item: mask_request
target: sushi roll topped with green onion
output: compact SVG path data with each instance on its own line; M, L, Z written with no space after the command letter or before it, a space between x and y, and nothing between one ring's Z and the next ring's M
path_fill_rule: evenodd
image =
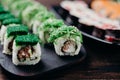
M2 23L2 25L6 25L4 26L11 24L21 24L21 21L19 19L15 18L8 18L10 19L5 19Z
M64 25L64 24L63 20L57 19L49 19L47 20L41 24L41 27L40 25L39 30L50 32L48 31L52 32L50 31L54 31L54 29L56 29Z
M53 31L50 35L49 40L48 38L48 42L50 42L54 43L55 50L58 55L63 56L71 56L78 55L83 41L82 38L82 34L81 33L76 27L72 26L63 26L59 28L58 29Z
M65 37L72 38L76 39L77 42L76 36L77 37L79 37L79 41L82 43L83 42L82 39L82 34L81 33L76 27L72 26L67 26L65 25L61 27L56 30L55 30L51 33L49 38L48 41L50 42L54 42L57 38L61 37Z
M49 38L51 32L64 25L64 22L62 20L58 19L49 19L47 20L41 24L38 30L39 36L39 37L42 41L43 43L47 43L47 39Z
M6 9L8 10L9 9L9 5L13 2L18 0L0 0L0 1L5 8Z
M22 13L22 18L23 22L27 24L28 26L29 23L38 12L39 14L39 12L47 10L46 7L37 5L33 5L35 6L30 6L25 9Z
M4 13L6 14L0 14L0 22L3 22L1 21L6 20L10 18L14 18L14 16L13 15L9 13Z
M7 30L4 37L4 42L3 49L3 53L11 55L12 53L13 47L12 49L13 45L13 42L16 37L20 35L27 35L28 33L28 27L23 25L16 26L14 25L12 26L7 28Z
M37 44L39 41L39 39L36 35L32 34L27 34L29 35L24 35L16 37L15 41L16 43L16 45L32 45L32 46Z
M43 22L48 19L51 18L55 18L55 15L51 12L45 11L41 11L43 12L40 12L35 16L33 20L38 20L39 22Z
M42 22L46 21L48 19L54 19L55 17L55 15L51 12L46 11L42 11L40 12L31 20L31 24L29 26L33 27L32 28L32 30L34 34L38 34L38 33L37 30L38 32L38 28L42 23Z
M1 24L0 35L1 33L0 38L1 43L2 45L4 41L4 37L8 27L10 26L8 25L17 25L21 24L21 21L19 19L13 18L10 18L3 20Z
M0 9L4 9L4 8L0 3Z
M12 11L12 12L16 17L20 17L21 19L21 12L25 9L30 6L33 6L34 5L32 1L30 0L20 0L16 1L13 3L12 4L10 7L10 11ZM22 5L22 6L21 7L21 5Z
M18 25L20 26L12 26L7 28L7 35L8 37L11 36L24 35L28 33L28 27L23 25Z
M13 55L12 60L15 65L34 65L38 63L40 61L41 57L41 50L39 42L39 38L35 35L33 34L29 34L27 35L17 36L14 41L13 46Z
M4 9L2 5L0 5L0 14L4 13L8 13L8 11Z

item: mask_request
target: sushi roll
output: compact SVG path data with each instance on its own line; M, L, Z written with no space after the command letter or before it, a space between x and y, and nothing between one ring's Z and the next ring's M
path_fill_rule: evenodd
M0 11L1 9L4 10L4 8L0 3Z
M40 25L38 31L39 38L40 38L43 44L48 43L47 40L49 37L51 32L64 25L64 22L62 20L56 19L49 19L47 20Z
M88 7L86 3L83 1L76 1L78 0L74 1L64 0L66 1L62 1L60 4L61 7L69 11L73 9L83 8L87 8ZM78 6L79 6L79 7L78 8Z
M1 30L0 31L0 35L1 33L0 38L1 44L3 44L4 40L4 36L6 31L9 26L9 25L16 24L20 24L21 23L19 19L13 18L9 18L11 19L5 19L2 23Z
M0 5L0 14L7 13L8 13L8 11L4 9L2 5Z
M12 54L12 51L13 49L12 50L13 42L16 36L21 35L27 35L28 33L28 27L21 25L19 26L14 26L8 27L4 37L4 42L3 49L3 53L10 55Z
M31 22L31 21L36 14L42 11L48 10L43 6L36 5L32 6L27 7L24 11L23 9L22 16L23 23L28 25L29 27L29 22ZM30 28L31 30L31 27Z
M11 4L13 5L11 5L9 10L17 17L21 17L21 12L26 8L29 6L33 6L35 4L30 0L18 0L13 3ZM21 5L22 5L22 6L21 7Z
M3 5L6 10L9 10L8 4L9 5L13 2L17 0L0 0L1 4Z
M55 18L55 15L51 12L45 11L43 11L39 13L32 19L34 20L31 20L31 22L30 26L32 27L32 31L34 34L38 34L37 31L39 26L45 21L50 18L51 19Z
M84 1L80 0L70 1L72 0L65 0L61 2L60 5L60 10L59 8L58 12L63 18L64 19L66 20L67 16L68 18L69 13L71 10L80 8L86 10L84 9L88 7L86 3ZM79 6L79 7L78 8L78 6Z
M41 57L41 50L39 42L39 38L35 35L33 34L29 34L27 35L17 36L14 41L13 45L13 49L12 62L16 65L34 65L38 63L40 61Z
M120 12L120 8L119 10L120 4L119 2L118 3L114 1L119 1L120 0L94 0L93 2L92 0L91 7L96 13L97 13L103 16L113 20L119 20L120 18L120 14L119 16ZM113 6L114 6L114 7L113 8Z
M49 39L48 37L48 42L53 42L55 50L57 55L64 56L73 56L78 55L82 45L83 40L82 39L82 34L81 33L76 27L72 26L65 26L67 25L63 26L59 28L51 33Z
M1 29L2 22L7 19L11 18L15 18L14 17L12 14L8 13L3 13L1 14L0 15L0 27Z
M99 23L101 24L99 25L95 24L94 26L95 26L93 30L92 35L101 39L106 40L110 42L111 42L114 41L112 42L117 42L117 40L118 38L118 42L119 41L118 37L119 39L119 34L118 34L120 30L119 23L119 21L112 20L105 18L99 18L101 19ZM116 40L116 41L115 41L115 40Z

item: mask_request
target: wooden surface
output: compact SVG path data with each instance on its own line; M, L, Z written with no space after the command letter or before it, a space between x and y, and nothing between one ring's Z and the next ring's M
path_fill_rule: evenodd
M113 79L117 79L119 80L120 78L120 52L117 52L120 50L113 49L115 50L110 49L106 49L108 47L106 46L105 46L101 44L101 45L97 43L93 42L95 41L89 40L89 39L84 37L84 46L85 46L88 53L88 55L86 59L81 63L77 65L68 67L67 69L63 70L53 73L51 73L39 78L39 77L34 79L34 80L36 79L41 80L39 79L43 80L47 79L45 80L84 80L82 79L86 80L89 79L87 80L94 79L106 79L108 80ZM8 73L7 75L6 72L2 69L1 68L0 76L0 80L10 80L10 77L11 79L11 77ZM59 3L58 0L38 0L41 2L49 7L50 7L51 4L55 4ZM19 78L20 79L13 78L13 75L11 80L19 80L21 79ZM33 80L33 78L28 79L31 80ZM102 46L102 48L106 48L105 49L101 49ZM99 47L100 45L101 47ZM97 46L97 50L96 48Z

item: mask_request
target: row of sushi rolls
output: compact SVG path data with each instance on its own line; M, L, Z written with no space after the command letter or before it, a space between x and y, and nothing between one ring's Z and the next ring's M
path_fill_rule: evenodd
M0 0L0 37L1 45L3 45L3 54L10 55L12 56L12 60L13 64L18 65L34 65L38 63L41 59L41 55L44 54L41 50L42 45L51 43L53 44L57 55L60 56L74 56L79 54L82 44L82 37L81 33L76 27L72 26L68 26L64 24L63 20L59 19L58 20L52 12L51 12L44 6L40 3L37 2L33 0Z
M109 42L118 43L120 42L120 34L119 36L120 32L120 1L118 0L86 0L89 2L87 3L83 0L76 0L72 1L68 0L65 0L60 3L60 6L63 10L64 11L60 14L62 15L63 12L69 12L69 15L73 16L78 18L78 23L81 24L82 24L88 27L94 27L92 33L90 34L96 37L100 38ZM70 21L68 16L68 18L66 18L68 22ZM87 4L90 2L90 5Z

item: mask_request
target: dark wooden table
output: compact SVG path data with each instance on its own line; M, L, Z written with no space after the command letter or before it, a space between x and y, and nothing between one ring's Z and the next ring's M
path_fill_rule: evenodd
M84 45L86 49L87 53L87 55L86 59L79 64L73 66L69 66L68 68L61 70L45 75L42 77L35 78L35 79L39 79L41 78L41 80L71 80L92 79L120 79L120 52L119 50L114 48L115 49L109 48L108 44L107 46L102 43L103 44L99 44L99 42L92 40L91 40L88 38L84 37ZM15 79L17 78L12 76L12 77L3 70L1 68L0 75L0 80L16 80L14 79L18 80L19 79ZM38 0L43 4L44 4L48 7L50 7L50 5L58 4L61 0ZM33 78L29 79L32 80L33 80Z

